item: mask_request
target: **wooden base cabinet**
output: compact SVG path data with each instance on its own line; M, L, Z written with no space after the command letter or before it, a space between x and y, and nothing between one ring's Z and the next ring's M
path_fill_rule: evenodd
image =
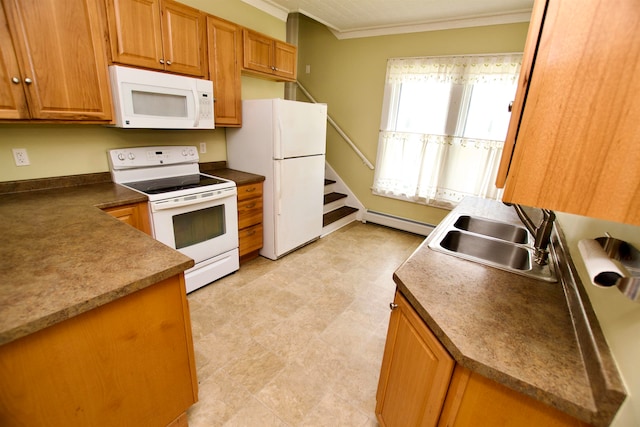
M381 427L428 426L436 426L445 398L454 366L454 361L401 294L397 292L391 316L377 393L376 414Z
M3 427L24 426L169 426L186 426L185 411L197 401L197 381L190 318L183 274L179 274L106 304L4 345L0 349L0 423Z
M245 262L258 256L259 251L263 246L263 190L263 182L256 183L237 186L238 196L238 217L239 239L239 254L241 263Z
M451 427L491 427L495 426L530 427L563 427L567 426L584 427L588 425L558 410L473 372L457 364L400 292L396 292L383 359L377 394L376 416L382 427L430 426Z
M125 205L111 208L104 209L104 211L135 228L146 233L147 234L152 235L149 217L148 204L147 202L141 202L141 203Z
M587 424L546 405L527 396L514 392L506 387L457 365L455 369L445 404L438 425L450 427L481 426L498 426L513 427L530 426L563 427L571 426L578 427L587 427Z

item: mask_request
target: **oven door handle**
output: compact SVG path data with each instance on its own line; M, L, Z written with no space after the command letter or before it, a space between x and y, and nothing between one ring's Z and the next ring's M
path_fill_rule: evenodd
M187 198L190 196L186 196L177 201L173 200L168 200L152 202L152 208L154 212L157 211L177 208L196 204L200 204L229 197L235 195L235 191L229 191L225 191L214 193L210 195L199 197L191 198Z

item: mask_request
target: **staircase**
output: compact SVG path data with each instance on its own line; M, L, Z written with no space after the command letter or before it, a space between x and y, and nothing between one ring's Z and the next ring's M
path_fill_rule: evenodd
M324 203L323 216L323 226L322 235L324 236L344 226L357 219L356 216L358 212L357 208L351 207L346 205L347 195L334 191L334 185L336 181L329 179L325 179Z

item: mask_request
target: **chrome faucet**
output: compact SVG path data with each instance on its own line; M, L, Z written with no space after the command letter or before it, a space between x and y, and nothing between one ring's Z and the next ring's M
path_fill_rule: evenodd
M541 209L543 218L539 225L536 226L526 213L524 211L520 205L514 203L514 207L520 219L529 231L534 237L534 260L537 264L542 266L547 264L548 254L548 246L550 242L550 238L553 227L553 223L555 219L555 215L553 211L546 209Z

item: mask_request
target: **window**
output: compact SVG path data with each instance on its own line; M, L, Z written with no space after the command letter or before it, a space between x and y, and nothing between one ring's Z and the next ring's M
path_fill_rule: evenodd
M452 209L466 194L497 199L502 195L494 184L510 117L507 107L514 98L521 64L521 54L510 55L433 57L390 59L387 66L387 74L373 190L374 194Z

